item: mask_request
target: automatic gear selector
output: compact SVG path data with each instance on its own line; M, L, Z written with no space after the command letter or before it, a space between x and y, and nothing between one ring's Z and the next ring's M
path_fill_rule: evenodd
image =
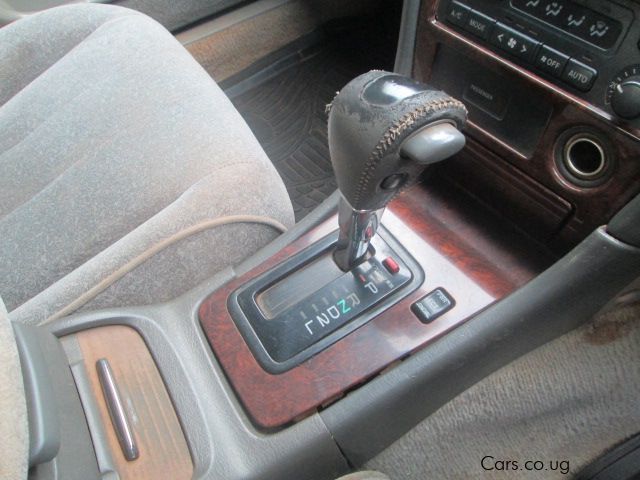
M403 76L381 71L372 71L353 80L338 93L330 106L328 128L331 159L341 194L339 209L339 231L314 244L236 290L229 299L229 310L256 358L266 370L275 373L286 371L338 340L411 292L422 283L424 275L420 267L396 240L383 229L376 235L384 208L397 193L416 180L427 166L445 159L458 152L466 142L460 131L466 119L466 110L462 103L437 90Z
M359 263L366 255L370 239L375 233L385 206L403 187L414 181L427 166L445 159L461 150L466 140L460 131L466 119L466 110L463 104L442 92L403 76L380 71L372 71L353 80L340 91L331 104L328 129L331 160L342 197L339 209L340 236L334 257L339 267L346 272Z

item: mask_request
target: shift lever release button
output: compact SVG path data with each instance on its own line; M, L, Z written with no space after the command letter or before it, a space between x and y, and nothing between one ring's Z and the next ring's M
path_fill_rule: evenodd
M383 260L382 264L390 273L394 275L400 271L400 267L393 257L388 257L387 258Z
M425 127L410 137L402 144L401 155L423 165L427 165L439 162L446 159L459 152L465 146L465 136L452 124L448 122Z

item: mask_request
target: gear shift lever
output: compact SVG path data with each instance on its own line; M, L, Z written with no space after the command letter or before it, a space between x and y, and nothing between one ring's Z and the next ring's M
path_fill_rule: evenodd
M366 257L370 240L374 236L387 203L404 187L415 181L426 166L445 159L461 150L466 141L460 131L466 120L466 110L463 104L442 92L403 76L382 71L371 71L352 80L340 91L331 104L328 126L330 154L341 196L339 210L339 238L334 255L335 262L344 271L349 271Z
M386 72L374 71L358 77L345 86L333 101L329 116L329 140L331 159L342 195L339 213L340 230L337 246L334 234L328 235L237 289L229 299L229 310L260 364L273 374L285 371L319 352L413 291L424 281L424 271L396 239L385 234L374 236L385 206L402 188L415 180L427 165L444 159L459 151L466 141L459 131L466 119L466 110L461 103L441 92L405 77Z

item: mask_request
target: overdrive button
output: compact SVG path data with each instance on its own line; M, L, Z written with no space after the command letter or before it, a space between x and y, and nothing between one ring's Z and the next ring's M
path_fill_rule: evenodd
M543 45L536 57L536 66L541 70L554 76L555 77L560 78L564 68L569 58L568 56L558 51L553 49L546 45Z
M593 84L597 75L597 71L596 70L573 59L570 59L564 70L562 76L562 80L582 91L589 91Z
M454 299L442 288L437 288L431 292L426 296L411 306L411 310L418 318L421 322L426 324L431 322L453 308L456 305Z

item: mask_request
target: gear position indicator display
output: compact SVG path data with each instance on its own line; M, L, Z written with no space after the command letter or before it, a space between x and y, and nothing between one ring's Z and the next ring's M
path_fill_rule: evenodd
M375 253L351 271L344 272L336 268L332 255L333 240L315 255L303 252L276 269L261 276L235 293L231 298L237 309L230 305L232 313L241 313L241 319L235 319L248 340L255 337L274 363L286 362L374 308L413 279L412 271L402 257L377 235L372 242ZM285 270L290 263L294 265L294 270ZM247 341L255 352L255 342ZM307 258L295 258L306 254ZM251 332L247 331L247 322Z
M276 361L286 360L342 326L407 282L410 278L406 269L393 275L384 268L375 256L358 266L352 271L344 274L302 300L273 319L264 321L252 322L266 349ZM309 287L314 283L311 278ZM327 260L332 261L329 255Z

